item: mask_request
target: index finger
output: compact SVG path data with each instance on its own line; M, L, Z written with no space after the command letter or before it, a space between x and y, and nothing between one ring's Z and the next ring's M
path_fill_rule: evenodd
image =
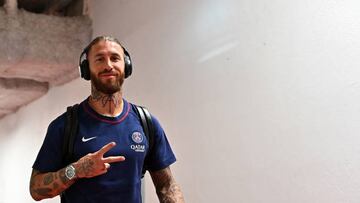
M105 163L109 163L120 162L125 160L125 157L123 156L113 156L109 157L103 158L103 162Z
M98 149L97 153L102 156L117 144L115 142L111 142L109 143L104 146L99 150Z

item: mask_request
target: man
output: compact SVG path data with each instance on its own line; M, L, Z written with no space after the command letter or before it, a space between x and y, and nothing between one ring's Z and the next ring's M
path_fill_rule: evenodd
M64 135L65 113L54 120L49 126L45 139L34 164L30 182L30 193L34 200L40 200L53 197L62 194L62 201L67 202L85 203L95 202L108 203L112 202L123 203L141 203L141 179L144 160L149 147L134 106L127 102L122 96L122 86L124 79L131 74L131 63L129 54L114 37L101 36L94 39L85 49L81 56L86 55L86 59L80 63L82 77L91 80L91 95L80 104L78 110L79 129L74 142L74 156L76 161L68 165L62 163L63 156L62 149ZM171 172L170 167L176 160L164 132L156 118L152 117L153 125L155 129L153 149L149 155L148 169L152 178L160 202L185 202L182 193Z

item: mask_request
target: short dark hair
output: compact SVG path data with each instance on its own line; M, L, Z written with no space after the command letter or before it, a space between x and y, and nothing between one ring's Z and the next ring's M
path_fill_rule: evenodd
M95 38L85 47L84 51L83 49L83 54L85 54L87 58L90 51L93 45L97 44L100 41L108 41L118 43L116 44L120 45L120 46L124 51L124 49L120 42L115 38L111 36L99 36Z

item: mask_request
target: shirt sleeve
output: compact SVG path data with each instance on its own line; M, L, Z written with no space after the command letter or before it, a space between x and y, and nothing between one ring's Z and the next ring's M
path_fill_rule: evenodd
M154 141L152 150L149 155L148 169L151 171L155 171L166 168L172 164L176 161L176 158L172 150L168 140L165 133L158 120L153 116L152 115L152 120L154 128L155 133L154 137Z
M46 136L40 149L36 159L33 165L33 169L37 170L41 172L53 172L63 168L62 163L62 147L63 143L64 123L64 114L53 121L50 124L47 130Z

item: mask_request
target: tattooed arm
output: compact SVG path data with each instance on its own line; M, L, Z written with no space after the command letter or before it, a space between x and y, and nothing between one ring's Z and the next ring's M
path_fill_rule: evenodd
M38 201L47 198L51 198L59 194L66 189L72 185L75 181L76 180L68 180L65 176L65 169L62 169L56 172L41 173L37 170L33 169L30 182L30 193L34 200Z
M72 164L74 166L76 173L75 179L69 180L65 175L65 168L59 170L55 172L42 173L34 169L31 176L30 185L30 192L33 199L38 201L47 198L51 198L60 194L74 183L76 179L81 178L89 178L97 176L106 173L108 168L110 167L110 163L124 161L126 157L120 156L113 156L104 158L103 155L108 151L115 146L115 142L111 142L103 147L98 151L93 153L88 154L76 162Z
M174 177L173 177L169 166L167 168L160 170L152 172L150 172L153 182L155 186L157 195L160 201L160 203L185 203L183 195L179 186L175 181Z

